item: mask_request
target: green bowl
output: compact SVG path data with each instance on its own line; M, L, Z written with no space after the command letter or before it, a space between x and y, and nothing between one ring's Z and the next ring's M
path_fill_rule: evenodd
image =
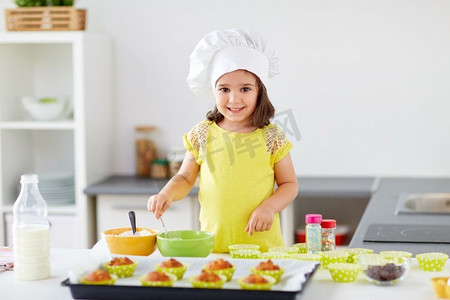
M161 254L166 257L207 257L212 251L214 244L214 234L205 231L183 230L176 231L170 231L166 233L164 232L157 233L157 246Z

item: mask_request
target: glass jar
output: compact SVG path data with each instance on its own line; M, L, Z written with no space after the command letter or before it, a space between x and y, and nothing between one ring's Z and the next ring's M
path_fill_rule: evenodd
M153 142L151 138L151 133L157 128L154 126L138 126L135 128L136 136L135 144L136 160L136 176L150 177L151 173L151 165L152 161L156 158L156 146Z
M169 173L168 162L167 160L160 159L156 159L152 161L151 168L151 177L157 179L164 179L169 177Z
M322 216L319 214L307 214L305 217L305 230L306 240L307 252L314 254L321 251L321 228Z
M336 245L335 240L336 220L330 219L323 219L321 224L322 230L322 241L321 250L324 251L334 251Z

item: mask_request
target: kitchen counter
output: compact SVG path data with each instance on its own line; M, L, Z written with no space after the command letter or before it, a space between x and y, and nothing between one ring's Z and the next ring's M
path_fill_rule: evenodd
M450 244L431 244L409 243L394 243L364 242L364 237L370 224L398 224L433 225L450 225L450 214L396 214L396 207L401 194L428 193L450 193L450 178L383 178L380 182L378 189L372 196L369 202L353 237L348 247L361 247L374 249L376 252L384 250L403 250L411 252L414 254L433 251L442 252L450 254Z
M417 262L413 260L409 274L398 285L386 287L372 285L366 281L361 273L355 282L351 283L337 283L332 280L328 271L320 269L317 271L298 298L311 300L320 299L340 300L355 299L383 299L387 300L391 299L396 300L406 299L410 300L417 299L425 300L437 299L432 288L430 281L431 277L450 276L450 263L447 263L444 270L440 272L425 272L420 270ZM14 273L11 271L5 271L0 273L0 290L2 299L31 299L42 300L54 299L63 300L72 298L69 287L61 286L61 282L67 278L67 270L81 260L84 256L89 254L90 249L51 249L51 278L45 280L35 281L18 281L14 279ZM213 254L208 257L214 258L218 256L227 258L228 256L224 254ZM160 255L157 251L151 255Z

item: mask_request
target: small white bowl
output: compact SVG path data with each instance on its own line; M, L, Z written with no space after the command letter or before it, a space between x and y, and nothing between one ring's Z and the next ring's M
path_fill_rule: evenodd
M37 99L33 97L23 97L22 102L23 106L28 113L32 119L39 121L51 121L63 118L70 112L71 108L69 101L64 98L45 98Z

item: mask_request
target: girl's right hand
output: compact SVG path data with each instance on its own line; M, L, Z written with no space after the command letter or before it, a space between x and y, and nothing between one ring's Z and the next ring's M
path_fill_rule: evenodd
M162 194L157 194L152 196L148 199L147 208L148 210L153 213L156 219L159 219L170 206L171 206L172 202L166 195Z

